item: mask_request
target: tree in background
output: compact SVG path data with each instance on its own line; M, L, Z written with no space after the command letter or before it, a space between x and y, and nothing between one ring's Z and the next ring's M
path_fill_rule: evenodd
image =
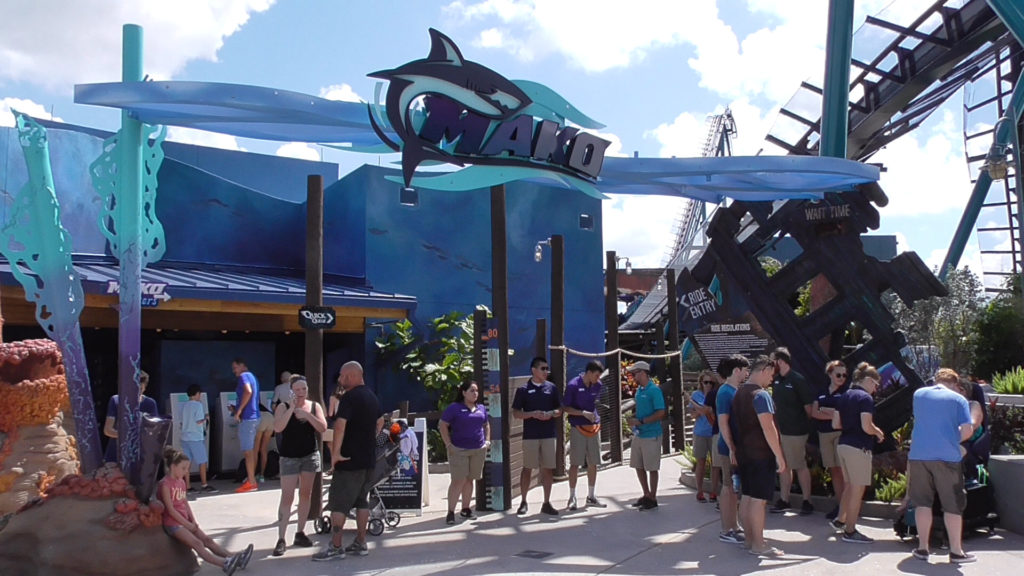
M975 376L989 380L997 373L1004 373L1018 366L1024 365L1024 304L1021 297L1020 278L1014 275L1009 277L1006 285L1007 291L1000 294L989 302L977 321L974 357L972 371Z
M985 310L983 286L979 278L966 267L950 271L945 283L949 295L919 301L911 308L890 292L886 299L889 307L895 317L894 328L904 332L909 345L918 349L937 351L942 365L967 374L978 348L979 335L977 325Z

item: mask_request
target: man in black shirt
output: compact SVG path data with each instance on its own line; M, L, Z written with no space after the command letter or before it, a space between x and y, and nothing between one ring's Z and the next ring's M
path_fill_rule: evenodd
M346 392L339 402L331 446L331 460L334 472L326 508L331 512L332 537L328 547L312 556L314 561L326 561L343 558L348 554L367 555L366 530L369 517L368 494L372 483L376 457L376 437L383 425L383 417L378 398L364 385L362 365L352 360L342 367L338 383ZM342 548L342 529L348 513L352 508L356 508L357 536L348 547Z

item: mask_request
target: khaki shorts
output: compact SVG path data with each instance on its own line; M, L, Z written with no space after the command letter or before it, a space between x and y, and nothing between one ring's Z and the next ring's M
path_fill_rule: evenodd
M911 502L914 506L928 509L933 506L934 496L937 492L944 512L960 515L966 506L966 493L964 489L964 481L961 464L941 461L929 461L909 460L908 465L908 475L909 481L908 492Z
M631 445L630 466L635 469L649 471L660 471L662 436L660 435L654 438L644 438L634 437Z
M599 465L601 460L600 455L600 434L596 434L589 436L582 434L577 427L573 426L570 430L570 466L575 467L586 465Z
M259 423L257 426L257 434L273 430L274 421L274 417L272 413L260 411L260 418Z
M853 486L870 486L872 483L872 451L859 448L847 445L840 444L837 449L839 460L843 473L845 481Z
M833 432L819 432L819 447L823 465L826 469L840 466L837 449L839 445L838 443L841 431Z
M731 477L732 471L731 461L729 456L720 454L718 446L720 435L713 435L712 440L711 452L712 458L712 467L721 469L723 474L722 478L726 479Z
M704 462L711 454L712 446L712 437L693 436L693 452L696 462Z
M486 453L486 448L483 447L475 449L463 449L453 445L448 447L448 452L450 471L450 475L452 479L463 479L480 480L483 476L483 470Z
M523 439L523 456L524 460L523 467L529 469L536 469L540 468L549 469L554 469L555 465L556 447L556 438L545 438L543 439Z
M806 457L806 447L808 436L807 434L796 436L780 435L781 446L788 470L801 470L807 468Z

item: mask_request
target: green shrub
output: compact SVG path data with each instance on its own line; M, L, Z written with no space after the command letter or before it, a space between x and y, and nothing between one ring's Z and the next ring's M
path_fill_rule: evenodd
M994 375L992 385L998 394L1024 394L1024 368L1018 367L1011 369L1004 373Z
M887 478L881 479L881 483L875 489L875 495L878 500L886 503L890 503L900 500L905 496L907 488L907 479L906 474L900 473L894 478Z

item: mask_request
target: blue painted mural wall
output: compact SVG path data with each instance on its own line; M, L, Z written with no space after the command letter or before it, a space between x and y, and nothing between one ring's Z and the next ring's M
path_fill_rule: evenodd
M328 278L363 282L380 291L414 295L419 303L410 316L420 327L436 316L453 311L470 313L478 303L491 307L490 191L450 192L420 190L418 207L401 206L398 197L399 185L383 179L400 171L366 165L325 189L325 273ZM330 184L330 164L172 144L159 175L157 214L164 226L168 245L163 263L200 263L290 270L297 276L304 267L305 187L308 173L326 173L325 183ZM522 182L507 187L511 347L517 352L511 359L512 374L528 374L537 317L550 318L550 251L545 247L545 260L538 264L533 257L535 243L557 233L566 237L566 343L572 348L590 351L604 350L602 219L600 202L579 192ZM89 179L88 166L100 153L102 135L49 127L54 176L65 227L70 231L75 254L107 254L97 223L101 203ZM362 350L329 351L331 370L344 359L362 359L367 368L367 382L380 393L386 409L395 408L400 400L411 400L413 410L433 409L433 401L418 384L405 380L390 368L375 366L378 328L368 327ZM27 178L16 131L0 127L0 182L5 190L19 190ZM594 228L585 231L578 226L581 213L593 216ZM586 364L581 358L569 357L570 378ZM5 219L10 208L8 195L0 208Z
M402 206L398 200L398 185L383 178L400 172L374 166L362 166L329 190L327 194L366 195L366 274L368 283L378 290L416 295L418 304L411 318L421 327L435 317L451 311L470 313L478 303L491 307L490 191L484 190L461 192L419 191L419 206ZM526 375L533 352L536 318L547 318L550 327L550 250L545 248L544 262L534 262L535 243L557 233L565 236L566 266L566 300L565 335L568 347L593 352L604 350L603 257L600 201L578 192L519 181L506 187L509 268L510 346L515 352L510 361L512 374ZM404 398L411 401L414 409L433 409L433 402L417 385L407 382L388 366L367 374L388 408ZM367 328L367 359L375 357L374 340L380 329ZM582 370L586 361L579 357L569 357L569 377ZM593 230L582 230L579 225L580 213L594 216Z

